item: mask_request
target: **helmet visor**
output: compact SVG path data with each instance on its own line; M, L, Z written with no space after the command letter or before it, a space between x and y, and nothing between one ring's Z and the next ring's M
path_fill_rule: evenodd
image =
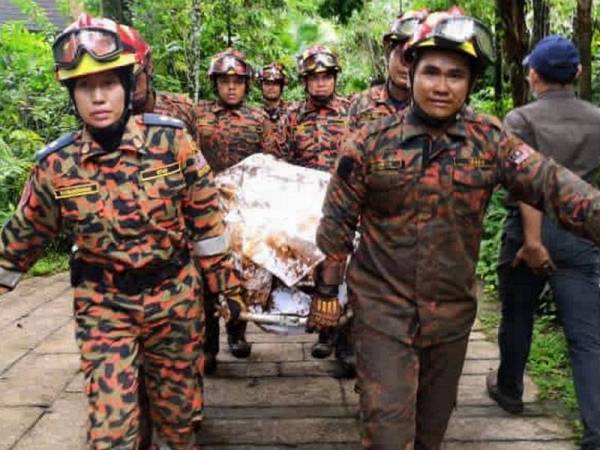
M79 62L84 51L91 55L94 59L100 62L112 60L118 56L122 51L123 47L117 34L109 30L96 28L84 28L86 29L75 30L61 35L55 42L53 46L54 59L57 66L61 68L70 69L74 68Z
M331 69L337 69L338 67L337 60L335 56L329 53L316 53L311 55L304 60L301 66L301 72L314 72L318 71L318 68L322 68L326 70Z
M490 61L494 61L494 52L493 39L490 30L482 23L473 18L460 16L456 17L450 17L439 22L436 26L433 34L435 38L447 40L458 45L469 42L474 44L480 56Z
M409 18L401 19L395 21L392 26L390 33L386 34L385 37L386 39L396 41L400 41L409 39L415 33L416 29L421 22L421 19L417 17L413 17Z

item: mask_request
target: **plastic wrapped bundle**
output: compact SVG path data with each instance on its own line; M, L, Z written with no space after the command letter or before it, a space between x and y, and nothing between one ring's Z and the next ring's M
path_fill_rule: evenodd
M324 257L317 247L315 241L316 230L321 216L321 208L329 178L327 173L292 165L276 159L269 155L255 154L236 165L220 173L216 178L216 182L222 194L222 206L225 212L225 217L234 237L234 249L241 261L241 267L244 271L246 258L275 276L289 287L293 286L312 272L316 266ZM254 276L243 277L249 279Z

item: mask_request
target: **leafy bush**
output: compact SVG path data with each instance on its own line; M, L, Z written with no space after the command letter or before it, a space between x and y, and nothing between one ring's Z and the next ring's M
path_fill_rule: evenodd
M6 23L0 27L0 122L2 126L0 130L0 218L5 218L17 202L33 161L33 155L45 145L75 126L76 120L69 112L69 101L65 91L54 79L52 55L50 46L43 34L30 33L21 23Z

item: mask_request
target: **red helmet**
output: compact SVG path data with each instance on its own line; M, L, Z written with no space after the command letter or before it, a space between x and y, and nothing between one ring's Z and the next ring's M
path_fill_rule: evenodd
M135 29L126 25L118 24L117 31L120 38L127 52L133 52L135 56L135 66L134 71L136 74L145 69L149 72L152 72L151 55L151 48L148 43L144 40L139 32Z
M249 79L253 77L253 70L249 63L245 60L245 56L240 50L229 48L224 51L217 54L212 60L208 72L209 77L212 79L218 75L237 75L245 77Z
M281 82L283 85L287 85L287 77L285 72L285 68L282 64L278 63L272 63L261 68L258 73L258 78L260 82L267 81Z
M416 60L420 51L428 48L449 49L468 56L475 64L476 70L481 70L494 59L493 37L488 27L476 19L465 15L460 8L454 6L447 11L431 13L427 18L418 28L412 38L407 42L404 54L406 60L410 63Z
M303 77L313 73L326 72L330 71L336 73L340 72L341 70L337 57L327 46L317 45L306 49L298 58L298 74Z
M383 38L383 42L386 47L391 47L398 43L407 41L412 37L417 28L427 17L429 13L425 7L424 9L412 11L408 11L396 18L392 24L390 31L384 34Z
M132 65L136 62L133 53L124 50L124 45L118 33L118 24L112 20L104 18L94 18L83 12L76 21L70 25L58 36L53 45L53 54L56 67L57 78L61 81Z

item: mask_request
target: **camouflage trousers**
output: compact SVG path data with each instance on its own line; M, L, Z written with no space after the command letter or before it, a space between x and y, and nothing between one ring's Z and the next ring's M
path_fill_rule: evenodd
M457 397L458 383L466 353L468 336L456 341L425 348L419 348L403 343L364 324L357 315L354 321L352 330L357 360L357 375L360 392L360 409L364 427L363 448L381 450L435 450L440 448Z
M85 281L75 288L74 310L76 321L76 339L81 352L81 363L89 405L88 446L93 449L137 450L140 444L140 411L139 402L140 370L143 366L144 385L148 395L151 419L160 448L178 449L194 449L193 419L202 407L202 387L199 381L203 363L202 348L204 318L201 297L201 281L195 266L190 263L183 268L175 278L165 280L159 285L138 295L125 295L97 283Z

